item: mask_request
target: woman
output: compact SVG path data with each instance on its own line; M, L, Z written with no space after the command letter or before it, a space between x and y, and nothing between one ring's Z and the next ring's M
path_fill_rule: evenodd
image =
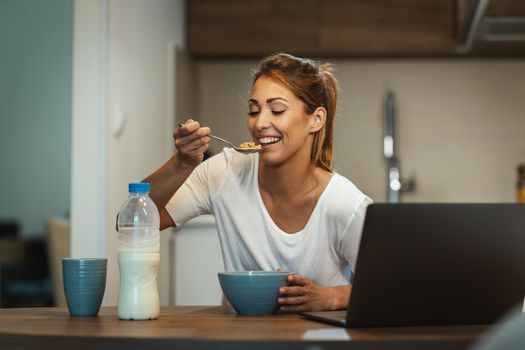
M281 288L279 302L283 311L308 311L345 309L348 303L351 290L351 270L355 263L366 206L372 201L347 179L332 171L333 124L336 110L338 86L329 66L281 53L262 59L255 74L248 105L248 129L255 143L261 146L261 152L248 155L226 148L219 154L203 162L203 154L208 149L210 129L191 119L175 129L174 138L178 153L153 174L143 181L151 183L151 196L160 210L161 229L171 226L179 226L195 216L209 213L215 215L226 270L283 270L297 273L289 276L290 286Z

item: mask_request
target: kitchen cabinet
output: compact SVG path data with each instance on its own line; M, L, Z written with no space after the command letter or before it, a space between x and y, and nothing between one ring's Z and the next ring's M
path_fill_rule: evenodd
M353 0L188 0L188 46L190 54L196 57L257 57L279 51L286 51L297 55L341 57L424 57L495 56L504 57L525 55L525 38L520 39L520 17L525 16L525 2L517 0L501 0L488 2L478 22L474 20L480 0L375 0L371 1ZM493 27L487 19L496 18L519 18L511 25L499 25L498 30L512 30L514 34L511 38L500 36L500 40L486 40L485 33ZM458 50L464 44L474 23L476 28L472 47L467 50Z
M219 284L217 273L224 270L220 244L214 218L208 214L196 218L187 223L177 230L173 231L170 244L171 274L170 304L179 305L222 305L222 291Z

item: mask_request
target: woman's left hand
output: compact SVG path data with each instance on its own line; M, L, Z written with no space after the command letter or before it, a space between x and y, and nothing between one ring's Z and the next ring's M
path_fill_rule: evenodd
M279 291L280 295L279 300L280 310L290 312L313 311L335 310L344 309L348 305L351 289L351 285L328 287L322 287L305 277L298 275L288 275L289 286L281 287Z

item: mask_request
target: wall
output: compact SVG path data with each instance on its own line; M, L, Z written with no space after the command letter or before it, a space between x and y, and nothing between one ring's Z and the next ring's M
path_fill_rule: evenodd
M383 101L385 89L392 89L397 97L398 135L398 149L403 177L415 176L417 183L416 191L404 195L401 201L432 202L493 201L511 202L515 200L516 166L525 159L525 60L381 60L361 61L327 60L334 64L341 87L340 104L335 126L335 161L337 171L352 180L376 201L386 201L386 165L382 155ZM246 127L247 100L251 81L250 70L257 62L243 61L202 61L198 63L199 120L212 127L213 132L239 143L249 137ZM213 144L214 150L221 149L223 145Z
M174 108L175 52L176 45L183 45L183 11L182 1L170 0L157 0L154 7L150 0L112 0L109 4L109 96L108 106L111 126L115 115L115 110L119 105L126 117L124 132L118 137L109 134L108 153L108 191L107 254L112 263L109 278L118 279L118 271L116 265L116 236L114 228L115 221L112 213L117 213L127 196L127 183L141 180L160 166L173 154L174 150L171 134L175 124ZM160 283L167 282L169 260L161 262ZM113 288L108 295L108 301L116 302L117 290ZM167 302L166 287L161 285L161 296L163 304ZM169 237L169 230L162 232L164 240L162 248L168 248L166 241ZM167 258L164 250L160 255Z
M1 167L0 176L4 200L0 202L0 219L9 218L18 219L22 225L22 233L27 236L42 235L45 229L45 220L52 216L64 216L69 212L70 178L70 151L72 52L72 23L73 13L71 0L2 0L0 4L0 160Z
M115 216L127 196L127 182L141 180L167 160L174 150L171 135L175 121L174 114L175 46L183 46L184 28L184 8L182 0L158 0L153 3L147 0L75 0L75 81L73 140L74 148L72 211L72 247L74 256L106 256L108 260L108 276L104 305L116 305L118 297L119 277L118 273ZM159 280L162 304L167 304L169 287L168 283L169 261L165 251L161 251L161 268ZM162 248L168 250L170 236L168 230L162 233ZM115 127L120 112L124 126L120 131ZM98 208L86 216L83 209ZM86 190L83 184L97 184Z

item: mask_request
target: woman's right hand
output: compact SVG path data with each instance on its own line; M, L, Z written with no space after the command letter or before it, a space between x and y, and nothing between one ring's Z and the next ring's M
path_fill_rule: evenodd
M208 148L210 140L209 136L211 132L210 127L201 127L199 122L189 119L175 129L173 134L175 146L178 151L178 159L186 166L195 167L203 161L204 157L204 153Z

